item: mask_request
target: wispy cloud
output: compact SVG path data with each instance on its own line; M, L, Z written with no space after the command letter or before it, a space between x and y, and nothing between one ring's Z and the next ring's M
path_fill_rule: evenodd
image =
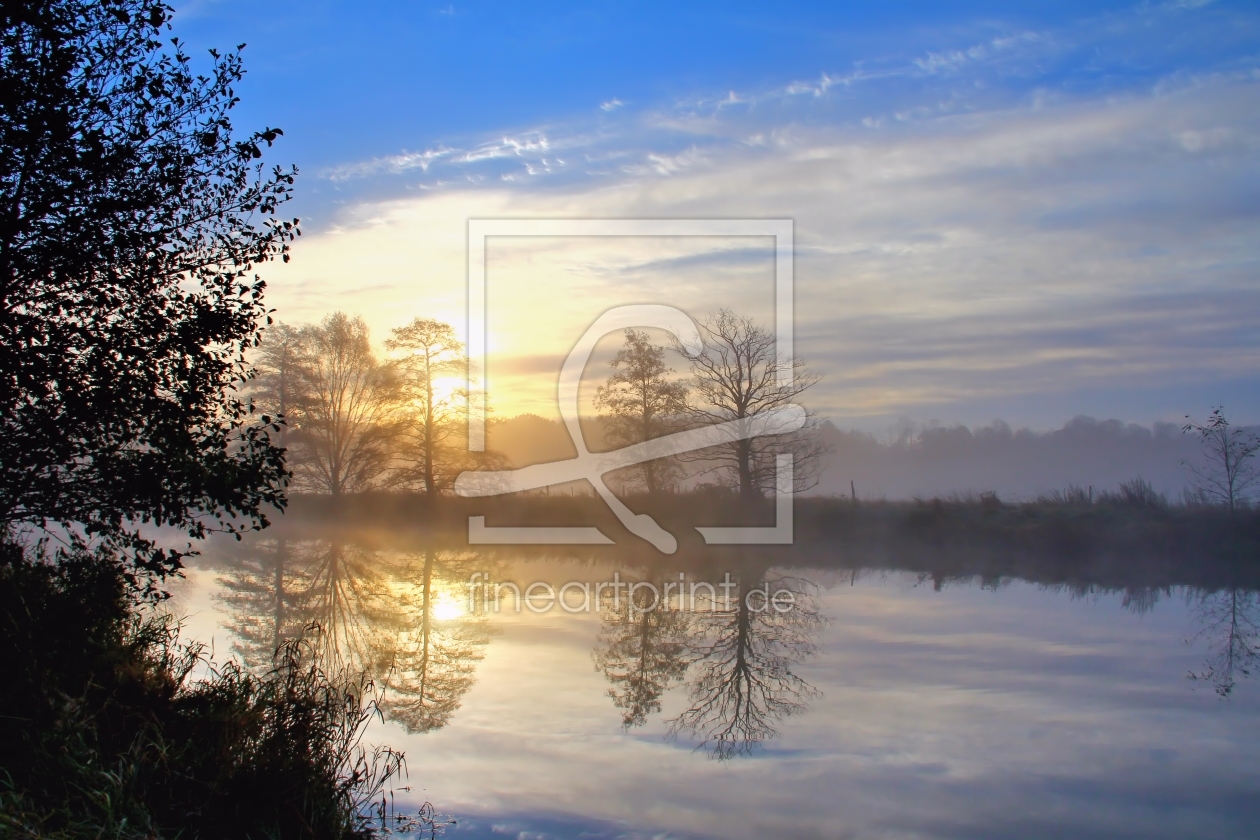
M959 47L827 73L810 80L633 108L613 98L597 113L327 170L323 175L348 190L361 190L343 215L340 254L374 254L400 249L388 272L441 266L417 293L462 306L463 219L474 217L786 217L795 219L799 350L826 369L814 404L833 416L948 413L947 407L1086 387L1118 396L1099 412L1121 416L1127 390L1240 380L1260 371L1260 296L1254 292L1255 266L1260 265L1260 68L1250 58L1135 76L1127 86L1056 85L1043 66L1066 55L1090 53L1087 26L1065 33L1019 30L969 38ZM741 250L730 241L703 253L662 253L658 242L635 253L529 253L497 292L546 323L558 357L593 314L615 296L656 301L669 288L670 302L701 312L719 302L763 313L749 272L764 270L759 260L722 259ZM303 246L319 250L321 264L353 272L364 257L336 257L327 237ZM520 400L554 401L554 383L535 376L516 383L529 393ZM539 358L537 330L494 352ZM376 317L383 325L400 309L382 297ZM354 305L368 311L374 304L361 296Z

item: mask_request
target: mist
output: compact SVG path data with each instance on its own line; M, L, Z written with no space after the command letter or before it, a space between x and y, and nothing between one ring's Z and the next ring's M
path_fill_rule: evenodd
M1005 501L1030 500L1075 485L1095 493L1114 492L1122 482L1141 477L1172 501L1180 500L1190 480L1184 463L1196 463L1202 456L1199 440L1172 423L1156 422L1149 426L1078 415L1051 432L1012 427L1002 420L976 427L904 421L883 435L839 427L824 419L816 434L827 447L818 484L806 494L848 496L855 490L859 499L903 500L994 492ZM562 423L530 414L494 421L488 432L487 443L517 467L574 457L575 452ZM583 421L589 446L601 449L601 425L597 418Z

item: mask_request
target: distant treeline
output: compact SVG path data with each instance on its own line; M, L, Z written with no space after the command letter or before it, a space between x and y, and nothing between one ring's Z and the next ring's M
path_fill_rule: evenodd
M882 439L863 432L841 430L824 421L820 432L832 447L818 492L849 495L852 481L860 498L931 498L956 492L995 492L1004 499L1034 499L1076 485L1085 490L1117 492L1120 484L1140 476L1172 500L1179 500L1191 479L1183 463L1198 463L1204 456L1198 436L1183 434L1178 425L1159 421L1151 427L1079 416L1054 431L1015 430L1000 420L982 428L930 425L904 428Z
M826 419L820 423L816 433L825 445L819 484L811 494L850 496L854 490L860 499L909 499L995 491L1004 500L1031 500L1076 486L1087 493L1118 492L1120 484L1140 476L1171 501L1179 501L1191 478L1183 463L1198 463L1204 456L1198 436L1184 434L1178 425L1159 421L1151 427L1080 416L1051 432L1014 429L1000 420L986 427L905 425L896 432L882 437L865 432L841 429ZM529 414L495 421L487 432L489 443L516 467L575 456L574 448L562 423ZM599 449L602 443L600 419L583 421L589 446Z

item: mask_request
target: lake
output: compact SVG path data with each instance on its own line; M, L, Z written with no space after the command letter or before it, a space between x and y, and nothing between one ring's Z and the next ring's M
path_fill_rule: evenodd
M264 668L276 641L319 620L329 661L370 671L384 690L384 722L373 725L368 738L405 751L410 775L392 794L399 809L428 802L458 821L443 836L541 838L673 838L1232 837L1253 834L1260 821L1260 696L1253 679L1260 601L1253 589L1031 582L1017 577L942 575L888 564L786 568L755 548L690 558L484 553L426 546L414 536L307 529L213 546L175 586L172 608L185 619L187 635L212 645L217 660L233 655Z

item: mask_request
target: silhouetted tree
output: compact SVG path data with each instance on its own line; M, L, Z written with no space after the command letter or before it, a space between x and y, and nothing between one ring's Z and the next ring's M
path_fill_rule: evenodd
M361 317L336 312L326 317L320 324L302 327L300 344L301 356L297 366L302 376L302 402L295 412L297 421L292 427L290 451L296 477L302 486L318 489L336 496L369 488L388 469L391 441L395 434L396 384L388 367L380 363L372 351L368 327Z
M693 424L705 425L731 421L751 422L771 411L795 403L798 397L820 379L798 358L777 360L775 335L749 319L725 309L699 323L705 348L694 356L678 343L674 348L691 362L692 397L686 413ZM687 459L709 462L725 482L735 487L743 500L757 499L775 487L775 455L790 453L794 455L796 487L803 490L815 485L826 448L816 432L812 416L803 430L750 437L699 452ZM790 384L781 385L778 378L783 371L791 374Z
M680 428L686 412L686 385L668 378L673 371L665 362L665 348L653 345L645 332L627 328L623 346L609 363L616 370L596 392L594 402L605 421L605 441L613 446L622 447L646 442ZM675 459L656 459L625 469L650 494L672 487L682 473Z
M1216 407L1205 423L1200 424L1187 417L1188 423L1183 426L1183 431L1198 433L1203 447L1204 461L1202 465L1186 463L1187 469L1191 472L1195 491L1203 498L1211 502L1225 505L1233 513L1238 505L1249 501L1249 492L1260 480L1260 473L1254 459L1260 447L1260 439L1253 434L1231 426L1223 413L1223 407Z
M309 401L309 395L305 387L305 377L301 365L303 354L303 332L285 323L275 323L264 329L254 360L256 375L250 385L250 392L259 408L271 415L284 420L276 436L277 443L283 445L288 427L295 424L301 407Z
M419 484L430 496L449 486L464 463L463 453L466 448L459 443L466 419L467 395L462 388L441 389L439 379L464 375L466 367L462 344L450 325L431 319L417 318L404 327L394 329L385 347L391 351L401 351L406 354L396 362L401 388L401 440L403 444L398 454L405 465L401 477L403 484Z
M266 525L265 508L283 503L285 464L266 432L271 418L254 417L239 390L252 374L245 358L266 316L256 265L279 257L286 260L297 222L272 218L289 196L295 170L263 169L261 152L282 132L269 128L236 140L228 114L237 102L233 87L243 74L240 53L215 54L208 74L195 74L179 42L162 43L172 9L154 0L7 2L0 27L0 526L64 524L129 552L139 567L160 575L178 567L180 554L160 550L135 527L137 522L176 527L197 538L211 525L236 531Z
M691 734L699 740L699 746L720 760L751 753L778 734L776 723L783 718L806 711L808 700L819 692L792 670L795 665L815 654L814 635L824 622L813 603L810 583L797 578L768 579L763 570L747 569L739 575L739 590L728 609L695 612L695 620L703 634L696 643L690 681L690 707L671 722L671 734ZM771 598L779 589L791 592L795 601L787 611L779 611L753 590L768 589Z

